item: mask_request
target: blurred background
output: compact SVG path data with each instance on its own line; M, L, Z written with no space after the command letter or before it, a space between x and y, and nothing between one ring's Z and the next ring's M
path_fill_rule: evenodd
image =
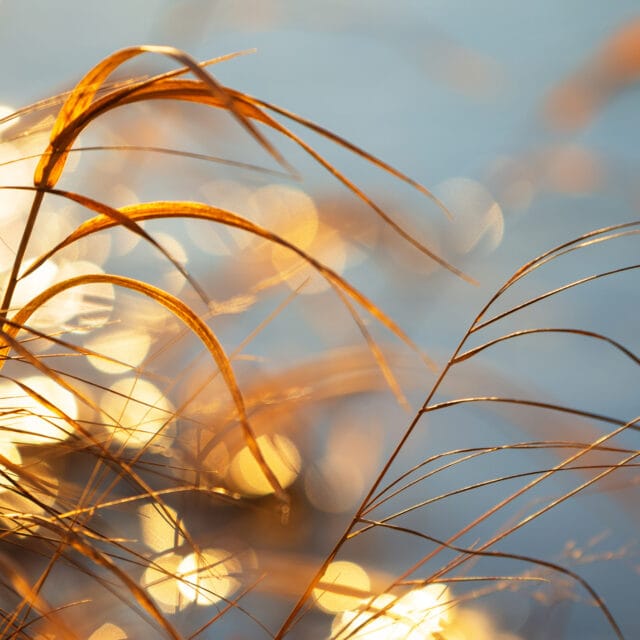
M117 49L141 43L177 46L199 61L242 50L245 54L209 68L220 82L310 119L375 155L428 187L454 215L450 222L436 203L355 155L293 122L290 127L368 194L412 235L479 283L471 285L417 252L331 175L290 142L266 134L301 176L292 180L229 116L190 104L150 103L114 110L84 132L75 146L136 146L125 151L83 151L72 158L60 186L117 206L162 199L198 200L234 210L286 237L334 269L383 309L439 368L444 364L485 302L515 270L538 254L591 230L636 219L640 205L638 124L640 64L640 12L634 0L605 3L540 0L533 3L436 1L139 0L106 2L0 0L0 115L70 89L91 66ZM78 344L128 364L87 360L74 373L97 380L112 413L124 415L117 393L136 395L161 415L144 416L152 424L175 412L169 445L129 432L123 448L141 445L154 456L145 472L167 490L179 482L221 484L247 498L247 505L220 506L207 495L169 496L166 500L199 548L215 547L212 564L223 564L235 582L209 587L232 597L243 594L242 605L273 633L345 526L435 380L434 369L371 317L364 322L384 352L406 399L405 405L387 388L358 325L328 283L286 253L240 232L216 229L202 221L147 222L147 231L202 284L210 301L206 307L159 254L119 228L64 250L56 274L38 270L15 304L26 301L46 283L95 268L145 279L183 298L212 323L233 361L258 433L293 496L291 522L283 526L268 482L250 477L224 390L195 340L182 336L173 318L132 295L101 288L86 294L81 313L44 312L36 326L48 333L62 329ZM638 364L600 343L575 336L536 335L504 343L454 369L435 400L487 395L530 398L630 421L637 413ZM538 557L570 567L592 583L630 639L640 634L636 613L638 476L631 467L607 478L505 539L499 550ZM612 630L587 593L566 577L507 560L485 559L457 575L514 575L551 580L551 585L496 583L481 594L473 582L449 586L463 611L443 638L613 638ZM462 449L534 441L591 442L611 428L601 423L520 407L499 409L473 404L424 418L387 476L387 483L431 456ZM638 352L638 279L633 270L568 291L504 319L469 342L471 347L509 332L537 327L572 327L604 334ZM422 540L380 529L353 539L340 556L366 570L368 583L346 583L348 590L377 593L401 574L415 581L434 574L444 561L438 556L414 572L409 570L432 548ZM506 451L466 462L418 483L379 508L380 519L429 498L492 478L549 468L568 454L550 450ZM631 235L572 253L542 268L500 300L490 316L570 281L637 262L637 241ZM511 481L414 509L401 523L443 540L521 485ZM175 569L185 558L168 551L186 544L151 504L128 513L124 505L99 521L107 535L140 542L142 558L155 554ZM559 474L460 539L460 546L478 544L598 472ZM100 620L77 616L91 640L142 637L136 616L110 594ZM158 597L186 637L214 616L211 602L192 589ZM45 251L88 215L51 199L33 240L33 257ZM351 601L315 607L291 633L292 637L331 637L338 637ZM8 270L29 200L4 195L2 272ZM268 632L238 609L202 631L200 637L268 637ZM173 61L147 54L117 71L116 79L175 69ZM47 139L36 135L0 146L0 163L42 152ZM81 466L71 474L64 454L47 459L65 481L65 502L76 503L82 484ZM33 162L0 165L2 184L29 183ZM153 146L216 156L209 162L149 152ZM68 565L59 568L68 591L46 596L57 605L75 597ZM611 451L582 464L610 464L618 459ZM614 442L633 450L635 435L624 432ZM38 442L18 440L24 459ZM146 587L160 580L141 572L135 577ZM172 473L152 475L161 460ZM201 441L203 425L220 425Z

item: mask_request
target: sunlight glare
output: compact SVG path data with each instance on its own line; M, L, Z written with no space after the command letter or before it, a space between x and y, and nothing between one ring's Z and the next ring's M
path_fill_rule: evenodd
M333 640L345 640L349 638L353 640L435 640L442 635L443 626L449 621L451 615L449 602L451 598L450 591L445 585L432 584L425 587L415 589L398 598L386 593L372 598L360 600L351 610L340 613L334 618L331 630ZM383 610L385 611L376 617L373 616Z
M241 567L239 561L228 552L222 549L209 548L197 553L191 553L184 558L177 569L182 579L178 584L179 590L186 599L199 605L207 606L228 598L238 589L240 583L234 576L240 575Z
M300 291L303 294L310 295L322 292L330 288L331 283L306 261L291 251L275 245L272 251L272 264L291 289L297 289L303 282L308 281ZM321 225L314 239L306 248L306 252L321 263L339 274L344 270L347 263L347 246L338 231L326 225Z

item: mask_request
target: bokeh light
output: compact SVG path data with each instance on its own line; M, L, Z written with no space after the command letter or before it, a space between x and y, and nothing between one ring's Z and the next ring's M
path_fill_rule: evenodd
M3 438L15 444L50 444L64 440L70 436L73 427L49 407L34 398L12 381L4 380L0 382L0 410L3 416ZM73 420L78 419L78 406L74 394L47 376L38 375L21 378L20 382Z
M101 406L104 415L109 421L109 416L117 422L106 422L113 441L127 448L149 448L155 452L167 454L172 441L172 434L174 422L174 407L167 397L152 383L146 380L130 376L121 379L112 384L109 390L102 395Z
M236 576L240 576L241 568L240 562L232 554L222 549L208 548L198 552L193 552L184 557L179 566L178 570L182 579L178 583L178 587L183 596L189 601L198 605L207 606L228 598L238 589L240 583Z
M138 367L147 355L151 344L151 336L147 333L140 329L136 330L128 328L110 328L97 335L93 335L83 344L87 349L106 356L106 358L95 356L87 356L87 359L93 367L102 372L114 375L126 372Z
M161 555L144 571L141 581L142 586L146 588L162 610L168 613L175 613L192 603L202 606L207 606L226 599L236 591L240 584L237 578L242 570L238 560L226 550L209 548L198 552L189 553L185 556L172 552Z
M370 591L371 584L369 576L365 569L353 562L347 561L334 561L328 565L320 581L319 586L313 590L313 596L316 606L328 613L336 613L352 609L358 605L363 598L367 597Z
M24 239L21 273L96 213L83 196L114 207L149 201L203 201L231 211L274 233L344 277L395 322L417 347L413 354L375 311L355 323L328 281L294 251L238 228L174 215L140 224L202 286L194 287L157 249L122 224L87 236L56 252L34 273L18 282L6 318L53 285L82 274L119 273L173 294L212 327L230 359L261 454L289 498L286 507L248 443L218 366L177 314L137 291L102 283L77 286L54 297L25 322L45 336L20 331L20 350L7 349L0 384L0 567L3 571L5 630L48 640L76 634L95 640L155 637L160 626L122 572L140 583L184 638L275 636L301 595L306 594L287 637L332 637L336 640L520 640L509 631L548 638L560 614L564 637L604 632L590 623L603 613L563 577L548 583L547 569L508 566L462 553L460 571L445 573L457 554L450 548L419 564L432 547L407 531L431 533L432 523L448 539L459 531L480 544L498 531L538 558L556 557L579 510L580 530L564 555L604 597L629 637L635 629L630 607L637 567L604 548L594 569L582 553L603 522L615 522L610 548L632 550L634 466L618 467L598 493L584 491L594 509L575 507L569 479L599 472L580 467L547 478L541 492L554 501L550 527L510 527L541 494L517 503L504 499L506 482L483 483L522 470L533 448L536 468L555 468L557 452L594 441L598 425L563 427L545 436L532 406L478 402L479 398L543 398L599 416L634 414L627 401L633 375L612 376L604 353L588 368L591 328L633 349L633 289L602 289L621 309L615 315L596 293L603 278L579 299L525 306L489 327L491 315L576 276L607 268L609 242L589 241L523 278L471 330L466 350L523 327L568 327L570 313L584 331L523 335L450 360L450 349L500 282L532 256L579 234L628 219L638 202L635 93L626 90L640 80L640 20L629 13L632 0L598 9L542 1L505 10L506 3L373 3L368 12L345 3L258 1L220 4L197 0L130 4L125 21L101 2L96 11L59 11L43 2L38 13L0 0L6 25L6 101L43 100L0 126L0 186L26 186L26 190L0 189L0 294ZM209 57L212 43L260 44L261 54L201 68L251 95L225 100L196 90L197 74L164 76L156 91L153 74L176 70L176 61L148 52L114 71L94 96L93 122L73 108L74 122L56 126L71 140L75 124L87 124L55 185L44 194L29 190L70 84L106 51L117 23L129 42L174 42L189 54ZM377 343L420 419L395 406L367 339ZM472 288L424 256L374 210L377 206L416 240L479 282ZM235 122L230 105L254 121L285 162ZM364 515L380 511L378 523L401 513L405 530L376 525L354 510L372 487ZM561 370L572 365L546 340L573 341L580 376ZM359 560L331 562L311 591L309 581L349 525L335 555ZM449 362L441 385L419 360L424 351L438 363ZM619 444L593 454L609 463L632 442L629 428ZM45 197L30 237L23 235L34 197ZM428 196L412 180L423 182L452 212L451 224ZM427 576L446 576L461 594L442 584L412 588ZM325 131L265 102L262 97L315 120ZM10 379L29 372L20 381L43 397L39 402ZM377 155L373 158L328 133L329 129ZM531 357L510 358L508 350L532 345ZM449 408L458 396L465 398L462 417ZM508 597L528 604L515 617ZM154 98L112 109L124 98ZM46 72L69 66L54 84ZM639 238L632 227L619 245ZM412 177L405 182L385 161ZM77 386L77 396L54 380ZM0 104L0 119L14 109Z
M142 540L147 547L157 553L164 553L177 548L183 544L184 538L179 527L180 519L175 509L166 505L162 508L157 503L148 503L139 508L140 525Z
M448 587L438 584L433 584L422 588L413 590L400 597L385 593L371 598L361 600L351 610L342 612L335 617L331 629L331 640L345 640L349 638L356 640L437 640L451 616L449 601L451 597Z
M252 195L250 201L256 212L255 222L303 250L309 247L315 238L319 227L319 218L317 209L314 202L310 196L300 189L286 185L272 184L256 190ZM272 246L272 254L276 260L283 254L288 254L289 250L276 246Z
M30 326L45 332L59 329L63 327L74 333L83 333L102 326L108 321L112 311L115 296L113 284L105 283L91 283L72 287L63 291L52 298L35 311L29 321ZM21 307L51 286L77 276L93 274L103 274L104 270L93 262L82 260L69 261L65 260L49 260L37 268L34 272L19 280L12 301L12 306ZM26 270L33 261L25 261ZM8 278L8 272L4 277L4 283Z
M445 636L447 640L521 640L520 636L509 632L499 630L490 616L485 612L478 609L474 609L463 607L455 608L455 614L446 628L446 634Z
M141 579L141 586L145 588L161 610L167 613L173 614L185 607L189 603L178 589L179 575L178 568L184 557L172 551L154 559L145 570Z
M88 640L127 640L129 637L123 629L112 623L105 623L97 629L89 636Z
M278 434L270 435L263 434L257 437L257 444L267 464L276 477L283 488L290 486L296 479L301 467L301 457L294 443L284 436ZM248 496L261 496L273 493L274 489L247 445L235 454L228 468L227 479L236 490Z

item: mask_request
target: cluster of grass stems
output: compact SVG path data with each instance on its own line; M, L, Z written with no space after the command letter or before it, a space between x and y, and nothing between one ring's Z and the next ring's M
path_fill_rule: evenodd
M288 120L349 151L421 192L450 217L451 213L430 191L389 165L320 126L286 110L220 84L209 69L233 56L198 62L170 47L142 46L118 51L95 66L70 92L21 110L1 121L7 126L17 117L30 124L7 129L15 141L35 134L43 115L57 109L47 148L40 156L32 185L4 185L3 189L30 191L32 202L2 295L1 367L15 361L46 376L75 396L79 404L99 414L101 409L74 377L49 364L29 346L44 339L64 351L109 360L109 353L97 353L65 339L64 334L43 333L30 325L32 316L63 293L89 285L106 284L141 295L168 312L200 341L222 379L233 408L226 418L227 431L238 434L272 488L265 507L278 515L272 527L293 527L296 506L259 446L251 415L256 406L238 381L233 358L197 306L151 283L128 276L105 273L83 274L52 284L19 308L13 303L19 283L66 248L118 226L143 239L178 271L206 310L211 302L203 286L141 223L151 220L192 219L241 230L296 254L325 279L358 328L381 376L401 406L410 406L387 355L369 326L372 318L420 356L436 377L423 403L401 435L343 531L324 558L314 558L310 581L299 589L279 627L267 629L256 620L255 632L278 638L294 636L307 617L326 568L358 541L377 531L424 542L430 548L396 576L390 576L384 592L400 594L417 585L454 583L472 590L458 593L448 605L455 608L489 593L539 580L568 580L599 609L612 637L623 638L623 631L602 596L575 571L556 561L498 550L499 543L621 469L636 467L639 451L618 444L621 434L637 430L639 418L621 419L531 397L475 396L438 399L440 388L463 365L501 344L508 346L544 334L572 335L604 343L638 365L640 361L629 348L603 334L585 329L547 326L490 334L501 322L569 290L640 267L635 263L584 276L504 308L501 302L541 267L576 252L638 234L640 221L595 230L563 243L526 263L505 281L474 318L444 367L439 368L377 304L311 253L237 212L194 201L153 201L117 207L57 186L79 135L107 112L130 104L160 100L185 101L228 112L293 180L298 175L264 133L272 131L296 144L370 209L371 215L430 260L472 286L475 280L419 241L374 200L287 125ZM1 534L0 560L4 590L12 594L12 608L2 608L2 638L79 637L66 619L75 603L51 606L42 592L56 564L64 563L117 597L145 625L144 637L196 638L213 631L232 608L251 616L242 603L264 576L222 601L216 614L186 636L126 567L147 567L154 563L121 538L102 533L93 518L103 510L136 502L152 502L194 550L200 548L165 501L174 494L206 493L215 502L240 506L255 502L222 485L202 487L199 480L186 485L177 473L175 485L157 484L145 473L144 456L152 440L133 455L97 436L85 421L77 419L10 373L23 392L55 415L71 437L53 448L89 454L96 464L86 486L101 476L97 469L108 469L129 488L129 496L114 497L103 487L85 491L77 505L45 504L36 488L45 491L31 471L1 456L5 484L35 507L13 516L13 525ZM594 421L607 429L597 437L583 441L544 440L464 448L432 454L400 473L395 465L424 419L462 405L506 405ZM438 473L507 450L552 452L559 459L555 465L485 479L406 506L401 499L411 490L426 486ZM431 534L429 525L404 524L406 516L458 495L520 480L524 482L443 540ZM92 215L54 246L27 264L28 249L45 199L67 200ZM556 474L581 473L584 478L576 486L553 497L487 538L466 544L462 539ZM142 54L165 56L182 66L155 76L111 80L121 65ZM513 575L475 576L461 571L484 559L519 567ZM12 558L15 549L30 549L46 561L36 581ZM357 635L371 620L371 616L341 632L341 638ZM181 150L145 148L150 152L199 157ZM391 604L374 611L372 618L383 617ZM596 453L608 454L607 463L594 463ZM401 546L397 541L387 547L391 557ZM169 463L162 473L165 480L173 474Z

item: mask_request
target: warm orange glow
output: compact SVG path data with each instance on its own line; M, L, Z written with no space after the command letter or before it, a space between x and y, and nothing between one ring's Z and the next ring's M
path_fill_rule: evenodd
M255 240L254 236L244 231L225 226L207 223L205 224L187 224L187 231L194 244L206 253L216 255L236 255ZM213 206L236 213L241 216L252 220L256 220L256 206L251 199L252 192L246 187L232 180L216 180L202 185L200 189L205 197L205 201Z
M443 627L450 619L451 615L449 602L451 595L446 585L433 584L422 588L412 590L403 596L397 598L387 593L368 599L361 599L351 610L338 614L333 621L331 639L336 640L345 640L349 638L356 640L436 640L436 634L441 634Z
M88 640L127 640L129 637L123 629L112 623L105 623L89 636Z
M12 114L15 110L11 107L4 104L0 104L0 120ZM0 125L0 133L4 130L15 125L21 119L18 117L11 120Z
M604 183L604 169L596 153L584 147L572 144L551 147L541 154L540 163L543 168L543 175L547 188L563 193L572 193L579 194L592 192Z
M70 288L55 296L35 311L29 322L30 326L43 331L58 330L63 327L75 333L81 333L103 326L108 320L112 310L115 295L113 285L106 283L94 283ZM21 307L52 285L77 276L105 272L96 264L85 260L65 261L48 260L31 274L20 280L14 294L12 306ZM31 262L25 261L25 270ZM9 275L5 273L5 281Z
M318 587L312 591L316 606L328 613L336 613L355 608L359 603L370 591L370 579L366 571L358 564L347 561L335 561L328 565Z
M129 371L139 366L146 356L150 348L151 338L149 334L143 331L124 328L119 328L108 330L86 341L84 346L88 349L97 353L103 354L112 359L107 359L94 356L87 356L88 361L98 370L110 374L117 374ZM118 360L127 364L120 364L112 360Z
M162 511L158 504L154 503L149 503L140 507L139 511L142 540L147 547L157 553L165 553L178 547L185 541L177 526L179 519L177 512L172 508L166 505Z
M254 221L300 248L305 249L309 247L315 238L319 228L318 211L312 199L302 190L289 186L273 184L259 189L252 195L251 202L259 214ZM283 252L289 253L285 248L273 247L274 257Z
M282 487L286 488L294 482L297 477L301 467L301 458L296 446L287 438L277 434L272 436L262 435L257 438L257 443L267 464L275 475ZM248 446L245 446L234 456L228 470L227 477L233 486L240 492L250 496L259 496L271 494L274 490L257 461L255 459Z
M17 444L50 444L67 438L72 428L67 422L51 409L41 403L11 381L0 381L0 411L3 415L3 438ZM47 376L31 376L20 379L20 382L48 401L73 420L78 418L78 409L75 396Z
M309 500L316 508L329 513L341 513L347 511L354 506L364 489L364 479L362 470L359 466L349 462L345 456L336 456L332 455L323 459L314 467L309 469L305 475L305 491Z
M52 507L57 500L60 492L59 478L48 465L42 462L25 461L9 451L12 457L3 452L6 457L16 464L22 464L28 471L30 475L22 475L14 476L14 472L8 471L9 475L14 478L20 488L20 492L12 488L8 478L0 479L0 518L2 522L2 528L11 530L15 534L31 534L42 528L42 522L39 518L48 516L47 507Z
M171 403L157 387L148 381L134 377L126 377L115 382L111 387L111 391L103 393L101 405L114 441L126 447L150 447L161 454L170 445L174 419L173 416L174 408ZM116 421L111 423L107 416Z
M113 285L106 283L94 283L69 289L53 299L49 306L54 306L60 309L61 314L63 309L67 311L67 316L55 318L58 326L65 321L72 332L81 333L104 326L111 314L113 307L115 295ZM60 281L81 275L105 273L101 267L90 261L79 260L71 262L61 262L56 281Z
M197 553L191 553L182 560L178 568L181 578L178 587L185 599L196 604L206 606L228 598L238 589L240 583L236 577L240 574L241 566L237 559L225 550L209 548Z
M0 443L0 456L12 464L18 466L21 464L22 460L20 453L15 445L9 441L1 440ZM18 477L15 472L11 470L4 465L0 463L0 493L10 490L14 487L14 483L18 481Z
M305 283L300 292L307 295L319 293L326 290L331 286L328 280L306 261L291 251L275 246L272 253L272 263L274 267L281 275L291 289L296 289ZM324 265L339 273L343 271L347 263L347 246L337 231L325 225L321 225L313 240L306 248L306 252Z
M157 232L153 234L154 240L179 264L183 266L187 264L188 260L188 255L185 249L179 241L169 234L161 232ZM163 256L157 255L163 262L163 270L162 283L164 288L173 292L180 291L184 286L186 282L185 277Z
M141 580L141 584L155 601L159 608L166 613L174 613L185 607L188 603L178 588L178 567L183 560L182 556L170 551L156 559L145 570Z
M455 614L452 618L451 622L446 627L446 632L443 636L448 640L522 640L520 636L507 632L503 632L497 629L494 623L487 613L474 609L461 608L455 610Z
M228 552L221 549L206 549L198 553L191 553L185 556L170 552L161 556L154 561L154 566L149 566L144 572L141 583L163 611L171 614L183 609L191 602L205 607L227 598L235 592L241 583L237 578L241 570L241 564Z

